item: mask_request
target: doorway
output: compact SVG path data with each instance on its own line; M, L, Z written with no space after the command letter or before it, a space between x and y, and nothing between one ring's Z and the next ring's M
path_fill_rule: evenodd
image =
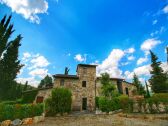
M126 92L126 96L127 94L129 97L129 92L128 88L125 88Z
M82 98L82 110L87 110L87 98Z

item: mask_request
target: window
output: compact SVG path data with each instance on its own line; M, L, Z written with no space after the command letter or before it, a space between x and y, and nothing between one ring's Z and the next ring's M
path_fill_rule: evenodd
M86 81L82 81L82 87L86 87Z
M62 78L60 81L60 86L64 86L64 80Z

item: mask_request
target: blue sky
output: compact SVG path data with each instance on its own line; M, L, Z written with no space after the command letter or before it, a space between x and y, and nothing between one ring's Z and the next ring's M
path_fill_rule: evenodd
M150 56L148 52L150 48L155 52L163 63L162 67L166 70L168 68L165 63L166 59L165 47L168 45L168 0L141 0L137 1L133 0L117 0L113 1L95 0L30 0L19 0L15 1L11 0L0 0L0 19L6 14L11 14L12 12L13 17L12 21L16 30L13 37L21 33L23 37L22 44L20 48L20 59L25 66L21 71L21 72L18 76L18 81L24 82L28 80L30 84L35 85L40 82L38 81L47 74L63 73L66 66L70 67L70 74L75 74L76 70L76 65L79 63L98 64L97 70L97 74L108 72L113 77L125 78L126 80L131 81L134 71L139 77L142 82L149 77L150 63Z

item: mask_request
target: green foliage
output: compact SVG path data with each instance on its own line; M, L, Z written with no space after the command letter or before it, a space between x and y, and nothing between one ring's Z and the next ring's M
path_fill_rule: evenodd
M133 84L136 86L138 95L144 95L145 93L145 92L144 88L139 80L138 76L134 73L133 80Z
M111 100L105 97L100 97L98 103L99 103L99 107L101 111L106 112L112 111L120 109L120 106L119 99L116 97L112 99Z
M105 97L100 97L99 100L99 107L101 111L105 112L109 112L110 111L109 100Z
M21 46L20 42L22 38L21 35L19 35L15 38L13 40L9 39L14 31L13 29L13 25L11 23L10 25L11 16L7 17L9 18L7 20L5 15L0 23L0 57L3 57L1 58L0 59L0 78L1 76L0 83L0 100L9 100L13 99L14 100L19 97L20 97L20 95L18 91L20 89L18 89L16 81L15 82L16 77L20 70L23 65L21 65L19 60L18 59L18 55L19 47Z
M71 110L72 99L71 96L72 96L71 91L65 88L56 88L52 90L52 92L51 97L46 100L46 111L48 115L53 116L59 113L62 114L66 112L69 113Z
M164 72L160 65L161 65L161 62L156 60L158 60L158 57L151 51L150 50L151 58L151 66L152 70L150 71L151 75L151 76L150 80L149 80L152 87L151 87L153 92L156 93L164 93L168 92L168 77L166 73L164 73Z
M38 90L31 90L33 91L23 93L22 98L22 103L33 103L33 101L34 101L36 96L38 92Z
M121 108L125 110L128 108L129 101L129 97L126 95L122 95L118 97Z
M47 75L44 79L42 79L38 87L39 88L45 87L49 85L50 86L52 86L52 77L51 77Z
M96 108L99 108L99 97L96 97L95 100Z
M22 104L24 105L18 104L11 105L7 104L0 104L0 121L7 120L13 120L18 118L21 119L30 117L39 116L43 113L43 104Z
M0 102L0 104L11 105L17 104L21 104L22 103L22 99L17 99L19 100L11 101L6 101Z
M102 90L102 94L106 97L110 98L110 100L113 95L116 88L115 87L110 81L110 77L108 73L103 73L102 75L101 73L101 78Z
M157 102L168 103L168 93L157 93L155 94L150 98L154 100L153 101Z

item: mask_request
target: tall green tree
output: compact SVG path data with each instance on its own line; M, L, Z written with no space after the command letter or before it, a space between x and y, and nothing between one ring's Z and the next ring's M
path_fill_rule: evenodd
M115 88L114 84L111 83L110 79L110 75L108 73L104 73L102 74L101 75L101 81L100 79L102 86L102 94L106 97L111 99L114 95L118 95L117 94L115 91L116 87Z
M151 77L149 81L151 85L152 91L155 93L161 93L168 92L168 88L167 75L163 70L160 65L162 64L160 63L162 62L158 61L158 57L151 51L150 50L151 58L151 66L152 70L150 71L151 75Z
M136 86L138 95L144 95L145 93L144 87L143 86L139 80L138 76L134 73L133 80L133 84Z
M44 77L45 78L41 80L39 85L38 88L40 88L48 86L52 86L52 77L51 77L48 75Z
M10 99L12 96L11 92L10 92L12 87L14 90L13 86L15 83L15 81L16 77L20 70L23 65L21 65L19 60L18 59L18 54L19 48L21 45L20 43L22 38L21 35L19 35L15 38L13 40L11 39L10 38L13 32L14 32L12 23L11 25L10 23L11 17L10 15L8 18L5 16L4 16L0 23L0 78L0 99Z
M26 91L28 88L28 82L27 80L23 88L23 91Z

